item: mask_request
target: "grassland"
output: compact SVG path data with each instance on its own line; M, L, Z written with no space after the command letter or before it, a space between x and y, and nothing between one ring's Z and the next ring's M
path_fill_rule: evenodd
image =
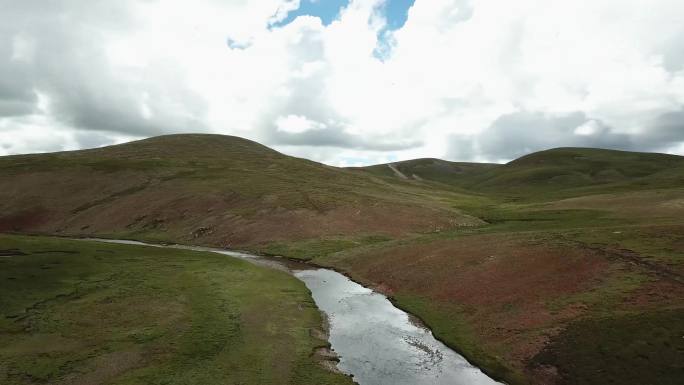
M412 181L400 178L385 165L370 167L366 172L401 183L416 183L449 190L454 194L440 198L460 211L483 220L487 225L457 228L325 251L312 259L315 263L333 266L392 296L398 305L420 316L438 336L491 374L512 384L673 383L684 380L680 362L684 362L684 342L675 336L682 333L678 320L684 310L684 202L682 158L665 155L628 153L587 149L561 149L532 155L503 166L484 165L480 170L449 164L464 170L434 176L435 169L446 166L430 159L394 164L404 175L415 175Z
M407 179L401 178L385 164L360 170L401 186L423 186L431 189L428 195L487 224L446 228L368 243L342 237L317 251L319 239L291 242L290 250L282 244L278 245L283 254L312 260L316 263L333 266L391 295L399 305L423 318L437 335L493 375L512 384L584 384L588 383L665 384L683 382L684 347L680 323L684 300L683 274L684 248L684 158L674 156L588 149L559 149L532 154L503 166L473 165L430 160L401 162L394 165Z
M555 222L548 213L540 220L502 222L493 226L435 234L430 234L343 250L313 259L314 263L332 266L390 295L400 307L420 316L431 328L435 334L491 374L512 384L563 384L606 383L607 378L622 384L641 384L649 376L658 380L650 383L675 383L683 378L680 363L684 357L684 340L672 337L683 333L679 323L674 321L684 310L684 227L680 224L606 224L601 221L577 220L572 224L564 223L562 214ZM652 328L670 328L666 336ZM593 375L599 366L605 371L600 375ZM635 346L645 349L640 354ZM620 370L629 365L631 370Z
M601 383L642 384L650 374L654 384L683 382L684 340L677 339L684 297L684 158L669 155L568 148L537 152L504 165L457 163L428 158L391 164L403 177L386 165L343 170L285 156L248 141L194 135L166 137L86 152L0 158L0 182L11 187L0 192L0 230L105 236L234 247L306 260L335 268L390 295L397 304L424 319L441 338L491 374L512 384L580 384Z
M2 384L277 384L352 384L347 377L326 371L311 354L317 346L324 346L326 342L312 337L322 324L321 316L302 283L285 273L256 266L237 259L210 253L48 238L0 235L0 380Z
M171 135L99 149L49 154L0 157L0 231L33 232L52 234L92 234L118 237L227 246L238 248L265 242L289 241L334 236L399 235L463 223L480 223L477 219L463 215L455 209L425 195L422 186L397 185L373 176L326 166L307 160L286 156L249 140L217 135Z

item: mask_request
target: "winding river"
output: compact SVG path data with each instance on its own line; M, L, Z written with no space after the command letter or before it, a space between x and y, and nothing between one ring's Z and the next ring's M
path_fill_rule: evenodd
M244 259L254 263L289 272L306 284L316 304L327 316L329 324L329 341L333 350L339 357L338 368L344 373L352 376L356 383L363 385L474 385L499 384L466 361L463 357L434 338L430 330L416 323L409 314L397 308L383 295L354 282L345 276L332 270L319 268L283 259L261 257L244 253L211 248L176 245L164 246L125 240L90 239L104 242L166 247L214 252Z

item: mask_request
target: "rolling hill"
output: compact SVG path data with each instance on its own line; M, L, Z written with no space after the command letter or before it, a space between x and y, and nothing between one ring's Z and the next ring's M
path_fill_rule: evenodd
M608 192L684 186L684 157L666 154L633 152L590 148L557 148L533 153L514 160L506 164L487 164L452 162L436 159L419 159L366 167L357 169L372 174L388 178L438 182L476 193L533 196L548 194L553 197L567 197ZM393 171L392 167L405 176L405 179Z
M472 177L462 186L481 191L504 191L521 190L527 192L537 191L545 193L565 190L565 195L585 194L602 190L614 191L661 187L684 186L684 157L672 155L585 148L559 148L526 155L501 166Z
M170 135L97 149L46 154L0 157L0 230L71 235L98 235L242 247L270 241L311 238L332 235L397 235L481 222L435 200L419 198L414 187L397 186L375 177L284 155L252 141L235 137L216 135Z
M374 175L393 178L398 178L406 180L425 181L429 181L458 186L465 180L472 176L480 174L486 171L497 167L497 164L479 163L454 162L433 158L423 158L376 165L365 167L357 167L349 169L365 171Z

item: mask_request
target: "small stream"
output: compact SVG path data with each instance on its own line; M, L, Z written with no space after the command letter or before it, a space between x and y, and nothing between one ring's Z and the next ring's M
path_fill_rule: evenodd
M289 272L306 284L318 308L326 314L329 322L329 340L333 351L340 357L338 368L344 373L351 375L359 385L474 385L499 384L466 361L463 357L434 338L430 330L421 325L405 312L397 308L383 295L360 285L337 272L283 259L256 256L244 253L211 248L177 245L161 246L134 241L118 240L90 239L105 242L175 248L213 252L244 259L254 263Z

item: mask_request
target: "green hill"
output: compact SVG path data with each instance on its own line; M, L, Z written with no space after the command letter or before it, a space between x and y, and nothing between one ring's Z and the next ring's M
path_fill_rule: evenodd
M607 189L616 190L640 188L671 187L675 185L684 185L684 157L671 155L584 148L559 148L530 154L471 178L462 185L476 190L491 191L511 191L516 190L546 192L571 189L578 194Z
M252 245L269 241L301 239L335 235L362 236L377 234L394 235L417 231L430 231L436 227L478 223L476 219L461 214L435 200L418 199L413 187L395 186L375 177L284 155L257 143L236 137L216 135L170 135L97 149L46 154L0 157L0 231L13 231L126 237L236 246Z
M438 182L450 185L460 185L463 180L478 174L494 168L498 166L497 164L479 163L454 162L433 158L423 158L411 160L401 161L392 163L375 165L366 167L349 168L355 170L361 170L366 171L374 175L386 177L422 181L427 181Z
M559 148L532 153L503 165L453 162L436 159L419 159L359 168L371 174L397 179L401 177L389 167L392 166L408 179L439 182L477 193L516 195L535 197L541 194L550 194L555 197L573 196L640 189L665 188L684 186L684 157L673 155L586 148Z

